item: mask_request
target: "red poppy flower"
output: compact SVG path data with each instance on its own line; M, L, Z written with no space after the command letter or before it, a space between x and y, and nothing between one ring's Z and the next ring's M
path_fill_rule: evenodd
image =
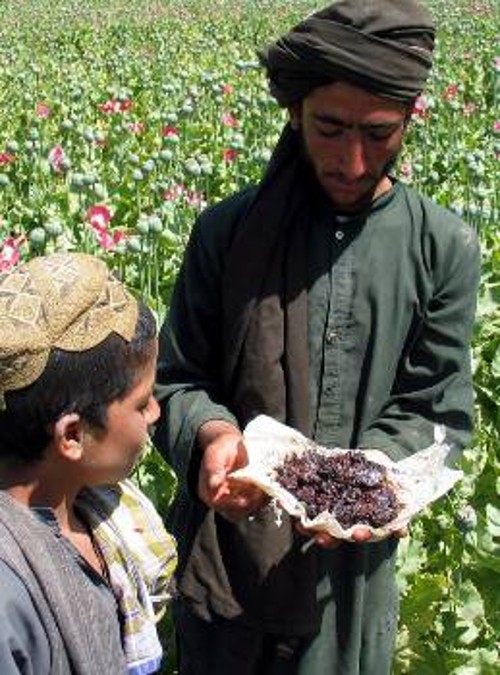
M172 126L164 126L161 131L161 135L166 138L177 137L180 135L179 131L176 127Z
M0 153L0 166L6 166L16 159L15 155L8 153Z
M222 157L224 162L229 163L235 161L238 155L238 150L229 148L223 150Z
M458 86L457 84L454 84L447 86L442 96L443 100L449 101L453 100L457 97L459 90Z

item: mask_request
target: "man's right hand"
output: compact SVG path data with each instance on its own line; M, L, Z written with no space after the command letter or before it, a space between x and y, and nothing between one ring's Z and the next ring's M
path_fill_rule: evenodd
M199 429L197 435L197 444L201 451L202 456L198 481L198 496L208 507L214 509L229 520L234 522L246 518L261 508L267 501L266 495L256 487L231 481L228 477L230 473L248 464L248 457L241 433L238 428L228 422L220 420L211 420L202 425Z

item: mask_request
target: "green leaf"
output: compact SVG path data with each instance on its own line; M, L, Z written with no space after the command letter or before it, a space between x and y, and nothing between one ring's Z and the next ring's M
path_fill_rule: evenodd
M396 578L400 592L404 594L407 589L408 584L411 583L411 577L417 573L426 562L427 558L427 553L423 541L415 536L413 536L404 539L400 542L397 561L397 573Z
M410 626L413 640L417 639L433 627L435 619L440 612L439 601L443 599L447 583L444 574L422 574L415 578L413 583L402 597L401 602L401 624Z
M498 675L499 670L498 665L500 657L497 649L489 650L480 648L472 651L464 651L460 653L463 660L462 665L450 671L449 675Z
M481 596L471 580L467 580L458 587L454 600L457 606L457 627L463 631L459 639L462 644L468 645L478 638L483 624L485 615L484 606Z
M477 311L476 315L478 319L489 315L494 313L498 309L498 304L492 291L490 288L486 288L483 294L479 295L477 306Z
M490 528L497 530L496 524L491 525L488 518L485 520L481 518L479 522L477 530L478 536L476 565L486 567L500 575L500 543L495 538L493 533Z
M498 347L495 352L494 356L491 363L491 370L494 377L500 379L500 347Z

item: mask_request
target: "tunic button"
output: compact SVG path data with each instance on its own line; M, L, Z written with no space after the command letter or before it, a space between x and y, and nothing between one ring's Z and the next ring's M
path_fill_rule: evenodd
M340 241L344 238L345 234L342 230L337 230L335 233L335 238L339 241Z
M338 331L335 329L330 329L327 334L326 339L329 344L333 343L337 338L338 336Z

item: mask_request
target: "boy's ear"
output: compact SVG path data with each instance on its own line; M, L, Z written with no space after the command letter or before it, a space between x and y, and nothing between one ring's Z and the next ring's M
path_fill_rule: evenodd
M81 417L76 413L68 413L59 418L55 424L53 430L53 442L59 454L70 461L76 461L82 458L83 450L83 439L84 431Z
M302 107L301 102L292 103L288 108L289 117L290 121L290 125L293 130L297 131L301 128L302 114Z

